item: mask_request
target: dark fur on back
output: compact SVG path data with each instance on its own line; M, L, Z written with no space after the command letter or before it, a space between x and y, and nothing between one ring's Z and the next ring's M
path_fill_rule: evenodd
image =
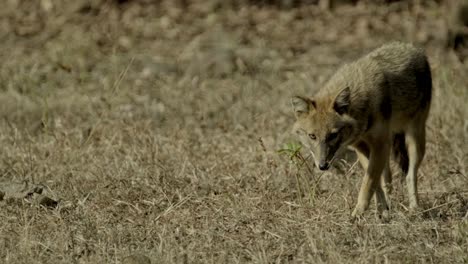
M425 60L421 68L416 68L414 74L415 74L416 84L417 87L421 87L422 91L422 98L420 98L419 102L422 108L427 108L430 104L432 96L432 79L430 67L426 57ZM400 168L405 175L407 174L409 165L409 161L405 139L405 133L398 133L393 135L393 153L395 161L397 162Z
M432 98L432 78L431 71L429 63L426 58L426 61L425 61L422 69L418 69L415 73L416 80L417 84L418 87L422 87L424 90L423 89L422 95L421 106L425 108L426 107L431 104L430 103Z

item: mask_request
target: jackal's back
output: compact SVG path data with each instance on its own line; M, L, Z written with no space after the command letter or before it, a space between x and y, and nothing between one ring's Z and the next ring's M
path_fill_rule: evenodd
M427 108L430 104L432 92L432 81L431 72L428 60L423 50L410 44L397 42L389 44L378 49L368 55L369 59L377 61L379 67L382 72L389 87L392 106L394 111L404 111L408 113L414 113L421 109Z
M395 118L400 119L408 118L421 110L429 108L432 90L432 81L430 67L424 51L409 44L397 42L393 42L375 50L354 62L345 65L338 70L319 93L317 97L324 97L335 94L347 86L351 89L351 109L350 114L356 118L366 118L369 112L380 113L381 117L385 119Z

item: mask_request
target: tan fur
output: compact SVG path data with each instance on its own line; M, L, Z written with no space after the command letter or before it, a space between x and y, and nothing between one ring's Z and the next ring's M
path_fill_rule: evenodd
M362 182L357 204L352 216L361 215L368 207L371 198L375 193L379 214L389 209L389 194L391 190L391 174L389 166L389 159L391 150L400 155L399 163L406 175L410 204L410 208L414 209L418 207L417 186L417 171L425 151L425 125L430 106L432 87L432 82L429 64L423 50L416 48L410 44L395 42L383 46L354 62L342 66L313 98L293 97L292 102L296 116L294 131L298 133L304 145L309 148L314 155L316 166L323 170L327 170L338 154L347 147L353 148L357 153L361 164L366 172ZM398 137L407 143L396 144Z

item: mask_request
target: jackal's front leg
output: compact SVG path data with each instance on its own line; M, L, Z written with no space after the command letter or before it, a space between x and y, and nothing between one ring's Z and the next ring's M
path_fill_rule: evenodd
M383 210L388 207L385 196L384 197L380 186L381 182L382 173L387 163L390 149L388 141L383 142L375 142L370 145L369 161L368 165L367 170L362 181L357 204L352 214L352 218L361 215L368 207L371 199L374 193L378 190L377 195L383 197L377 197L379 202L378 206L379 214Z

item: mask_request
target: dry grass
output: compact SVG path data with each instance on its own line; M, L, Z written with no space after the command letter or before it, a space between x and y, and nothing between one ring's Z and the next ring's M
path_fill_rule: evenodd
M468 263L468 157L467 153L468 113L467 68L442 48L444 41L444 10L432 3L421 7L398 3L387 6L344 6L327 13L313 5L287 9L256 5L230 6L219 1L193 1L184 9L170 1L152 4L147 1L130 1L121 5L108 1L27 1L9 0L0 15L0 35L2 42L0 77L0 180L42 183L61 201L56 209L48 209L23 202L0 201L0 263L121 263L125 256L135 253L148 255L155 263L363 263L387 262L404 263ZM293 119L288 98L294 94L312 94L341 62L354 58L381 44L394 39L411 41L427 47L433 69L435 92L428 128L428 149L419 180L423 209L414 215L406 211L406 191L396 174L391 219L388 224L375 220L372 207L360 223L349 223L349 216L355 203L362 171L351 159L330 172L320 175L276 152L294 140L289 133Z

